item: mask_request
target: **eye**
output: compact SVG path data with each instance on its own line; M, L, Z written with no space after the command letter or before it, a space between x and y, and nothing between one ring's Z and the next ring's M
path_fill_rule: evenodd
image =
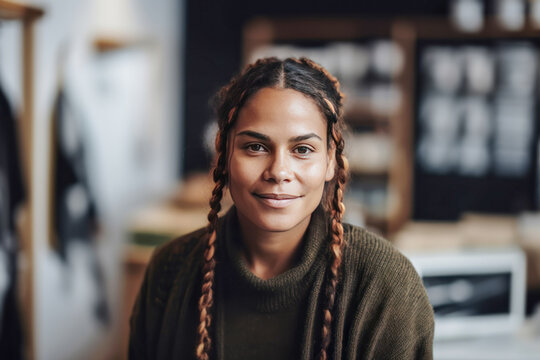
M312 150L310 147L302 145L303 146L300 146L296 147L294 151L298 154L303 156L308 155L312 152L313 152L313 148Z
M265 151L265 149L263 145L259 143L250 143L252 144L247 144L245 147L248 151L257 153Z

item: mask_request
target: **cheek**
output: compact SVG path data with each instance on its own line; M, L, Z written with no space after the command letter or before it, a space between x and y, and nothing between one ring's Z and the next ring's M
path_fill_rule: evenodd
M326 162L321 161L316 164L306 165L301 171L303 175L304 181L308 186L315 187L323 186L326 180L327 170Z
M258 177L259 170L258 169L258 164L248 159L240 159L234 156L230 159L229 174L229 184L231 188L231 192L235 190L232 188L244 187L248 186L254 182Z

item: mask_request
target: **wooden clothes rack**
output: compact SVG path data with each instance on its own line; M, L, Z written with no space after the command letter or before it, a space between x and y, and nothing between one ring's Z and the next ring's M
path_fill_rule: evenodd
M18 116L19 120L17 124L23 173L26 190L26 202L23 215L19 226L22 242L22 250L26 256L27 267L21 279L26 287L22 300L24 308L22 312L25 332L26 358L35 360L34 291L34 240L32 224L33 204L32 157L33 149L34 89L33 85L34 71L34 25L44 14L44 10L38 7L13 1L0 0L0 19L18 21L22 22L22 99Z

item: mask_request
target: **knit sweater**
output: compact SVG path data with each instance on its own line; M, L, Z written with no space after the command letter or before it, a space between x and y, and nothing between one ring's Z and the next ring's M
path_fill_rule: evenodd
M346 242L335 301L330 346L327 354L333 359L432 359L433 312L420 279L409 261L386 241L362 228L344 224L344 238ZM244 314L243 310L233 309L229 304L243 301L248 307L246 311L261 316L271 316L292 310L300 312L300 323L292 333L301 332L294 337L300 339L294 352L301 359L314 359L319 349L322 326L322 307L325 301L325 277L328 267L328 220L320 208L314 213L303 241L302 255L293 268L271 279L263 280L251 273L240 254L241 250L236 212L234 206L219 223L217 240L214 320L211 330L213 341L212 358L225 359L236 351L245 351L240 347L234 347L224 341L238 341L243 335L229 332L244 330L227 321L234 311ZM194 359L197 338L198 314L197 304L200 294L202 259L206 229L201 229L170 242L156 249L146 272L143 283L132 313L129 352L129 359Z

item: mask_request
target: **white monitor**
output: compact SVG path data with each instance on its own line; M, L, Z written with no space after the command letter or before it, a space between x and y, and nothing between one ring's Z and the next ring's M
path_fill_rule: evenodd
M515 333L523 323L525 314L526 272L526 265L524 253L516 247L495 250L475 249L442 253L426 253L406 254L413 264L422 278L435 313L435 339Z

